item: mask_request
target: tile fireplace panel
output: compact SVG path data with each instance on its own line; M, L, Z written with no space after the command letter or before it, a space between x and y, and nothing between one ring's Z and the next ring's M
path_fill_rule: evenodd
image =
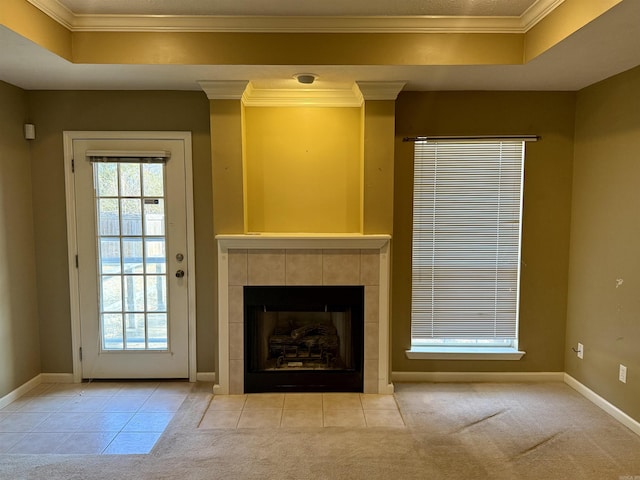
M247 267L248 285L281 285L286 284L285 267L285 250L252 250L248 252L247 261Z
M323 285L323 274L322 267L323 257L313 250L291 250L286 252L285 261L286 285Z

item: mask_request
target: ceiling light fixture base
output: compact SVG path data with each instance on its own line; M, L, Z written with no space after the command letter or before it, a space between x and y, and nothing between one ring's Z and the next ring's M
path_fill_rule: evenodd
M318 77L316 74L308 73L302 73L294 75L294 77L299 83L307 85L313 84Z

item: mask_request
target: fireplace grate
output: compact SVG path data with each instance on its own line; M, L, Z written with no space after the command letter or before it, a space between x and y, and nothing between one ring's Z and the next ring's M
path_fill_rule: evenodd
M292 391L362 391L363 339L363 311L364 289L359 286L328 287L310 286L246 286L245 293L245 392Z

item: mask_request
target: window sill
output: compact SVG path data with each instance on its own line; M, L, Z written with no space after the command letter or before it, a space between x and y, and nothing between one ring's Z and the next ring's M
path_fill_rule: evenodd
M406 351L407 358L412 359L451 360L519 360L525 355L525 351L520 351L514 348L500 347L491 348L487 347L430 347L412 346L411 349Z

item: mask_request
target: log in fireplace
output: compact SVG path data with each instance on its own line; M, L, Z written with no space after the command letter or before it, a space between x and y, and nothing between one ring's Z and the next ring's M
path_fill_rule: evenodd
M245 368L244 389L246 393L270 392L363 392L364 311L364 286L244 286L244 348Z

